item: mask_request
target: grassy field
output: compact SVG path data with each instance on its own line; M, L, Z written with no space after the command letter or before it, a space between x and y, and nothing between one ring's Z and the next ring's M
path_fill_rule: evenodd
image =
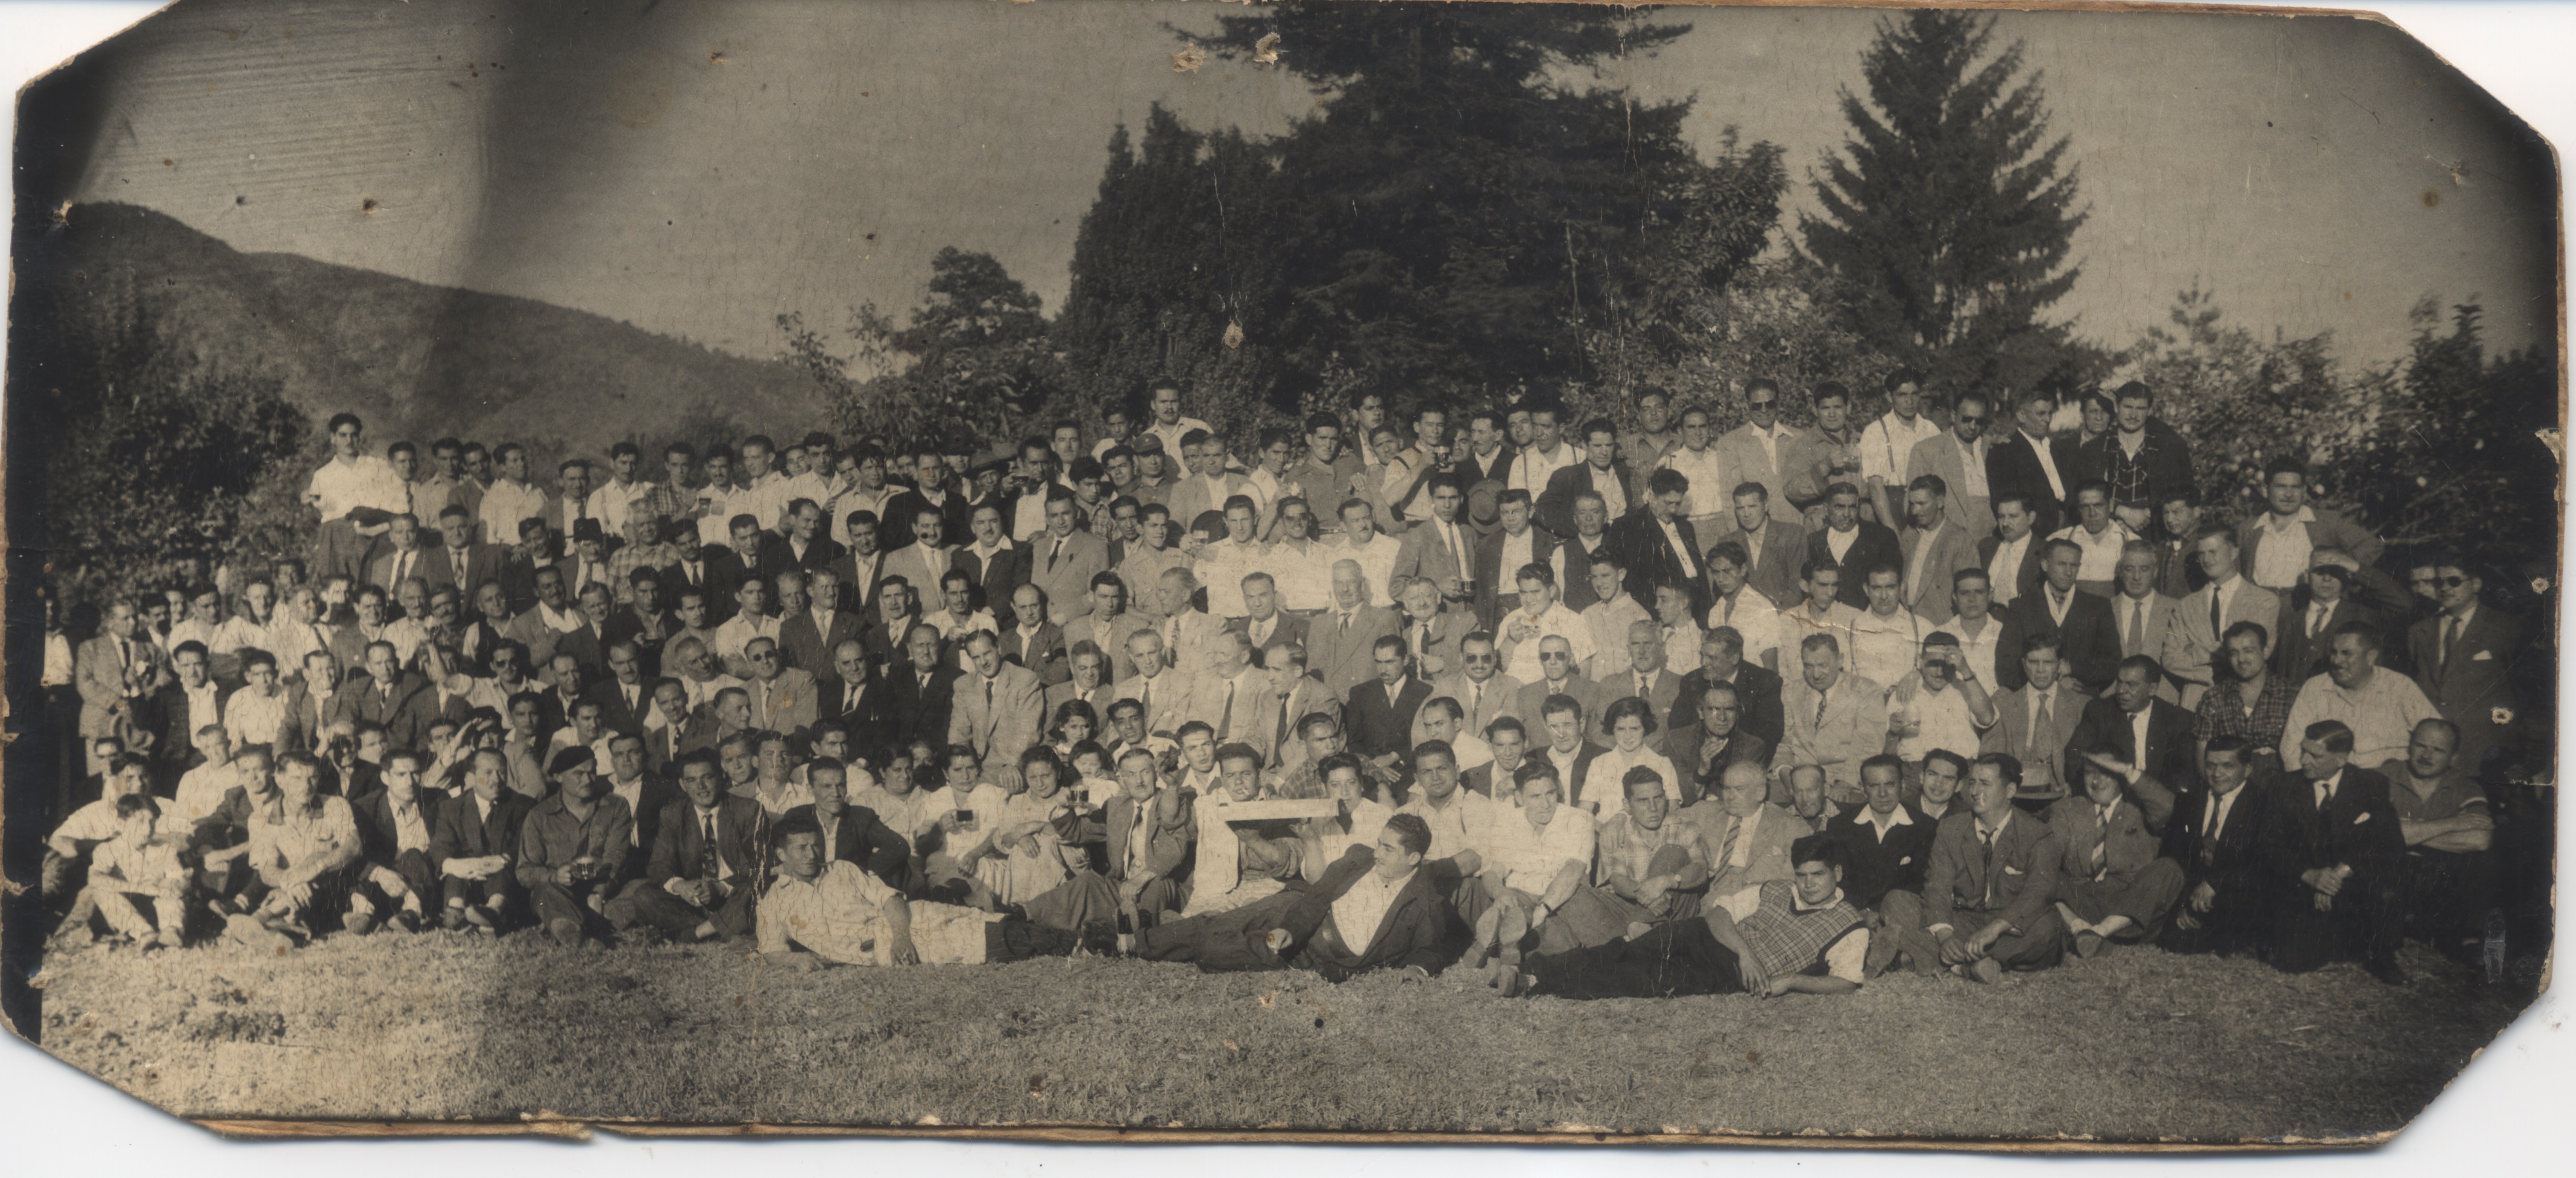
M1562 1128L2198 1141L2369 1136L2403 1127L2526 1001L2476 984L2460 968L2409 948L2410 988L2392 991L2348 966L2292 978L2260 965L2133 950L1988 987L1894 975L1851 997L1584 1002L1496 999L1449 982L1370 977L1335 987L1303 974L1202 975L1185 966L1082 960L889 971L788 972L709 947L575 953L524 935L496 943L435 934L328 942L285 956L221 947L175 953L93 949L58 962L45 995L45 1048L165 1109L189 1116L512 1120L539 1112L596 1120L1087 1125L1521 1131Z

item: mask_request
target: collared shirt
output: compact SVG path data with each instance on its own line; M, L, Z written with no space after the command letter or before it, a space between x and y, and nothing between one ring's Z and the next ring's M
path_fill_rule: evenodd
M234 691L226 700L222 715L227 734L237 743L243 745L257 744L273 746L286 716L288 693L282 689L264 696L254 687L247 686Z
M176 787L173 798L162 810L164 824L173 830L183 830L215 814L230 789L238 783L238 771L230 762L222 764L202 764L184 773Z
M2268 511L2255 521L2256 545L2249 575L2256 584L2277 592L2292 589L2309 567L2313 543L2307 525L2317 518L2313 508L2303 505L2297 513L2286 518Z
M1496 576L1498 593L1517 593L1517 570L1533 562L1531 555L1537 533L1533 527L1515 535L1507 530L1503 531ZM1560 586L1564 583L1564 550L1560 547L1550 553L1549 564Z
M1597 680L1613 679L1632 666L1627 644L1629 628L1636 622L1653 622L1651 613L1632 596L1624 592L1586 607L1581 614L1589 633L1594 654L1590 663L1578 665L1586 675Z
M1654 856L1668 845L1685 847L1694 862L1705 865L1711 853L1700 831L1686 822L1676 821L1670 813L1658 827L1648 831L1623 812L1619 818L1600 823L1593 883L1606 886L1616 874L1641 883L1649 877Z
M280 797L255 805L248 823L249 864L255 869L280 870L357 855L359 842L353 815L345 798L319 794L309 808L298 810L286 806Z
M778 639L780 620L773 616L739 612L714 631L711 652L728 667L743 661L748 643L757 638ZM937 618L925 618L937 626Z
M518 541L520 523L526 519L542 517L545 496L526 484L504 478L496 479L484 495L480 507L485 539L490 542L508 544Z
M1858 985L1864 982L1869 933L1864 926L1842 935L1825 949L1824 959L1827 975ZM1762 913L1762 886L1757 885L1720 897L1712 897L1740 925L1755 923ZM1845 902L1845 894L1839 889L1822 904L1810 905L1795 898L1794 885L1783 882L1790 898L1789 911L1794 914L1804 914Z
M2107 582L2115 579L2119 557L2126 543L2136 538L2125 524L2113 518L2098 535L2089 531L2080 523L2059 529L2050 539L2066 539L2077 545L2082 555L2077 577L2081 581Z
M1915 824L1904 806L1900 805L1882 817L1874 808L1865 806L1859 810L1855 824L1871 831L1874 839L1882 844L1895 828Z
M2066 486L2054 461L2049 439L2044 436L2033 436L2023 430L2022 435L2036 455L2050 488L2052 499L2062 503L2067 497Z
M797 945L828 961L846 965L891 966L893 934L883 915L887 903L901 899L901 895L859 865L834 859L810 882L782 872L760 901L757 924L757 948L764 953L784 952ZM978 964L986 961L986 924L1002 919L1001 914L927 901L911 901L907 935L923 964Z
M1372 602L1388 605L1387 592L1401 545L1396 540L1372 533L1366 545L1354 545L1347 536L1338 548L1328 550L1326 564L1328 572L1330 564L1342 559L1352 560L1359 565Z
M1992 692L1999 689L1992 685L2000 683L1998 650L2004 624L1989 613L1971 633L1967 615L1958 615L1940 628L1959 638L1964 662Z
M69 636L59 632L50 632L46 636L41 686L68 686L74 682L76 662Z
M613 478L589 494L585 505L588 516L599 520L605 533L611 536L622 536L626 531L636 503L651 495L655 488L653 483L641 480L620 484Z
M1482 852L1491 824L1504 819L1522 822L1518 810L1461 787L1453 792L1445 806L1436 806L1420 791L1398 808L1397 813L1413 814L1423 819L1431 833L1431 846L1425 857L1429 860L1446 860L1467 849Z
M371 508L391 513L408 511L410 504L409 487L382 457L362 454L351 460L336 455L313 473L306 494L319 499L319 517L326 523L343 517L356 508Z
M1514 457L1506 483L1507 489L1527 490L1534 498L1546 489L1553 473L1586 460L1583 448L1560 440L1554 455L1541 453L1535 446L1522 448Z
M1250 611L1245 601L1241 584L1243 578L1257 571L1270 571L1269 547L1254 541L1237 542L1230 538L1205 546L1196 561L1198 576L1206 588L1209 614L1229 619L1247 617Z
M1975 757L1980 747L1979 731L1962 691L1953 684L1935 692L1924 688L1919 673L1906 676L1891 697L1891 706L1899 720L1910 719L1920 725L1914 735L1899 739L1896 755L1906 762L1920 761L1930 750L1945 749L1963 756Z
M2340 720L2354 731L2354 748L2350 760L2356 764L2375 764L2404 755L2416 723L2440 716L2418 685L2412 679L2375 667L2368 682L2356 689L2346 690L2328 674L2315 675L2303 685L2285 721L2282 740L2299 740L2310 724L2327 719Z
M1394 901L1412 878L1412 871L1391 879L1372 869L1354 883L1330 906L1336 932L1346 948L1355 953L1365 952L1374 939Z
M790 497L787 477L779 471L773 470L748 483L729 498L728 506L730 514L750 514L756 516L763 531L776 531Z
M1282 540L1270 545L1266 555L1277 591L1279 609L1311 613L1332 607L1330 548L1310 538L1301 545L1294 541Z
M2436 780L2430 792L2418 792L2419 782L2403 759L2383 764L2379 770L2391 783L2390 798L2400 820L2417 822L2450 819L2474 808L2479 814L2487 813L2488 803L2482 788L2475 782L2456 770Z
M1662 468L1674 470L1684 475L1689 485L1681 509L1683 516L1696 520L1721 517L1730 509L1732 484L1720 462L1720 449L1713 444L1704 450L1693 450L1686 446L1677 446L1663 456L1659 463Z
M1508 649L1503 672L1525 683L1535 683L1544 678L1539 657L1539 647L1547 637L1563 637L1571 648L1572 664L1569 670L1578 670L1589 665L1596 651L1588 623L1582 616L1567 608L1561 600L1550 604L1546 611L1532 619L1526 609L1517 609L1505 615L1498 624L1498 638ZM1513 626L1525 621L1534 625L1538 633L1514 645L1510 636Z
M1626 753L1614 747L1595 757L1583 782L1581 794L1583 802L1598 803L1598 818L1603 822L1625 815L1625 778L1631 769L1642 767L1650 769L1661 778L1665 795L1677 810L1681 802L1677 771L1669 759L1649 746L1641 746L1635 753Z
M191 879L190 873L180 860L177 844L157 835L152 841L139 843L120 835L93 848L88 880L94 885L113 879L125 885L115 890L123 892L167 895L183 891ZM164 927L176 929L178 913L155 910Z
M1732 626L1743 639L1740 658L1758 663L1763 652L1778 647L1780 607L1771 598L1747 584L1731 598L1720 596L1713 600L1707 614L1707 628L1712 630L1720 626ZM1687 673L1676 667L1676 673Z
M1873 421L1863 429L1859 444L1862 481L1875 478L1894 489L1905 486L1908 461L1916 445L1923 441L1940 436L1943 431L1929 417L1918 414L1910 424L1903 422L1892 410Z
M2035 534L2025 533L2019 540L2000 540L1987 568L1994 603L2009 604L2019 596L2018 577L2028 546L2035 541Z
M2238 788L2223 794L2212 793L2204 807L2202 831L2205 838L2215 841L2220 837L2234 805L2245 794L2245 788L2241 783Z
M1880 684L1895 685L1915 670L1924 638L1940 627L1901 605L1892 615L1882 616L1874 610L1861 610L1850 620L1848 649L1851 669L1861 677Z
M1162 442L1167 471L1176 467L1180 460L1182 440L1193 430L1202 430L1214 434L1214 427L1202 420L1184 415L1168 425L1156 423L1145 425L1144 432L1155 436Z
M1990 497L1985 471L1988 444L1982 436L1974 445L1960 438L1954 431L1945 431L1942 436L1958 451L1962 472L1962 485L1948 487L1949 496L1967 496L1981 499Z
M1531 825L1527 810L1496 816L1481 852L1485 860L1481 875L1499 880L1505 886L1536 896L1542 894L1568 861L1591 867L1596 846L1596 825L1594 817L1572 806L1558 805L1545 828Z

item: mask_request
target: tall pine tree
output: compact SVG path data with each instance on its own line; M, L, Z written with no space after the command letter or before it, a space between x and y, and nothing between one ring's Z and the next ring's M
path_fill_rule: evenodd
M2075 208L2076 169L2062 164L2069 140L2050 140L2039 71L2024 72L2023 46L2018 42L1989 57L1994 17L1956 11L1916 11L1883 21L1862 60L1869 100L1844 92L1841 105L1854 133L1841 157L1829 155L1813 188L1824 213L1799 218L1806 252L1836 277L1841 313L1872 349L1923 372L1937 391L2003 391L2073 384L2097 363L2093 350L2073 340L2069 324L2043 321L2042 312L2072 289L2081 268L2065 264L2072 236L2086 215Z

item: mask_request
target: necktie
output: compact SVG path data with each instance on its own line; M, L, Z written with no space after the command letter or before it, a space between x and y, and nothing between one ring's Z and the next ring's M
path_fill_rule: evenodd
M2035 766L2046 766L2042 755L2046 747L2052 727L2050 719L2050 697L2055 692L2047 691L2036 694L2036 710L2028 743L2028 764Z
M1741 832L1741 819L1730 816L1727 829L1713 865L1717 871L1724 872L1732 863L1735 845Z
M2125 641L2125 654L2132 656L2141 653L2143 634L2143 615L2145 611L2145 603L2143 599L2133 600L2130 622Z
M1352 615L1349 611L1344 611L1340 616L1340 634L1346 638L1349 633Z
M1147 677L1140 690L1140 701L1149 729L1154 715L1151 694L1151 678Z
M2329 783L2321 781L2317 785L2317 793L2316 808L2321 812L2328 808L2332 799L2333 793L2332 787Z
M2091 863L2097 880L2102 877L2106 864L2106 849L2108 830L2108 820L2115 807L2097 807L2097 829L2091 852Z
M1230 732L1231 716L1237 684L1229 680L1226 689L1226 696L1216 728L1215 737L1221 744Z
M1048 571L1052 571L1061 555L1065 542L1059 538L1050 549L1047 565Z
M1288 697L1283 697L1274 735L1273 750L1275 751L1286 747L1292 722L1293 701Z
M1470 725L1481 726L1481 702L1482 684L1470 679L1470 696L1467 721Z
M1825 692L1818 692L1816 714L1814 724L1815 728L1819 730L1825 725L1828 697Z
M2213 584L2210 591L2210 624L2213 643L2220 639L2224 632L2223 611L2219 585Z
M2461 634L2463 624L2459 615L2453 615L2447 618L2437 660L2437 664L2442 673L2447 673L2447 666L2451 653Z
M393 576L394 585L399 586L402 581L406 579L413 554L409 551L404 551L397 555Z
M2213 862L2219 838L2223 813L2219 797L2213 794L2208 802L2200 848L2201 861L2205 865Z
M2312 605L2306 630L2307 637L2314 639L2318 634L2327 611L2328 607L2322 603Z
M702 808L698 813L701 820L702 835L701 846L698 856L698 878L709 883L716 881L720 868L717 845L716 811Z
M1637 676L1637 696L1642 699L1650 698L1650 678L1644 673L1640 672Z
M861 687L855 683L848 686L845 691L845 701L842 711L844 715L855 711L859 698Z
M469 589L469 568L468 551L461 549L455 549L450 552L451 566L455 581L461 591Z

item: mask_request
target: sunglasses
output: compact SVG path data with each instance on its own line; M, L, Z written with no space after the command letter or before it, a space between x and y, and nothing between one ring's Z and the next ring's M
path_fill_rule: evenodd
M1972 424L1981 425L1988 419L1983 416L1957 415L1956 421L1961 424Z
M2435 577L2431 582L2443 588L2457 588L2467 583L2468 578L2464 576Z

